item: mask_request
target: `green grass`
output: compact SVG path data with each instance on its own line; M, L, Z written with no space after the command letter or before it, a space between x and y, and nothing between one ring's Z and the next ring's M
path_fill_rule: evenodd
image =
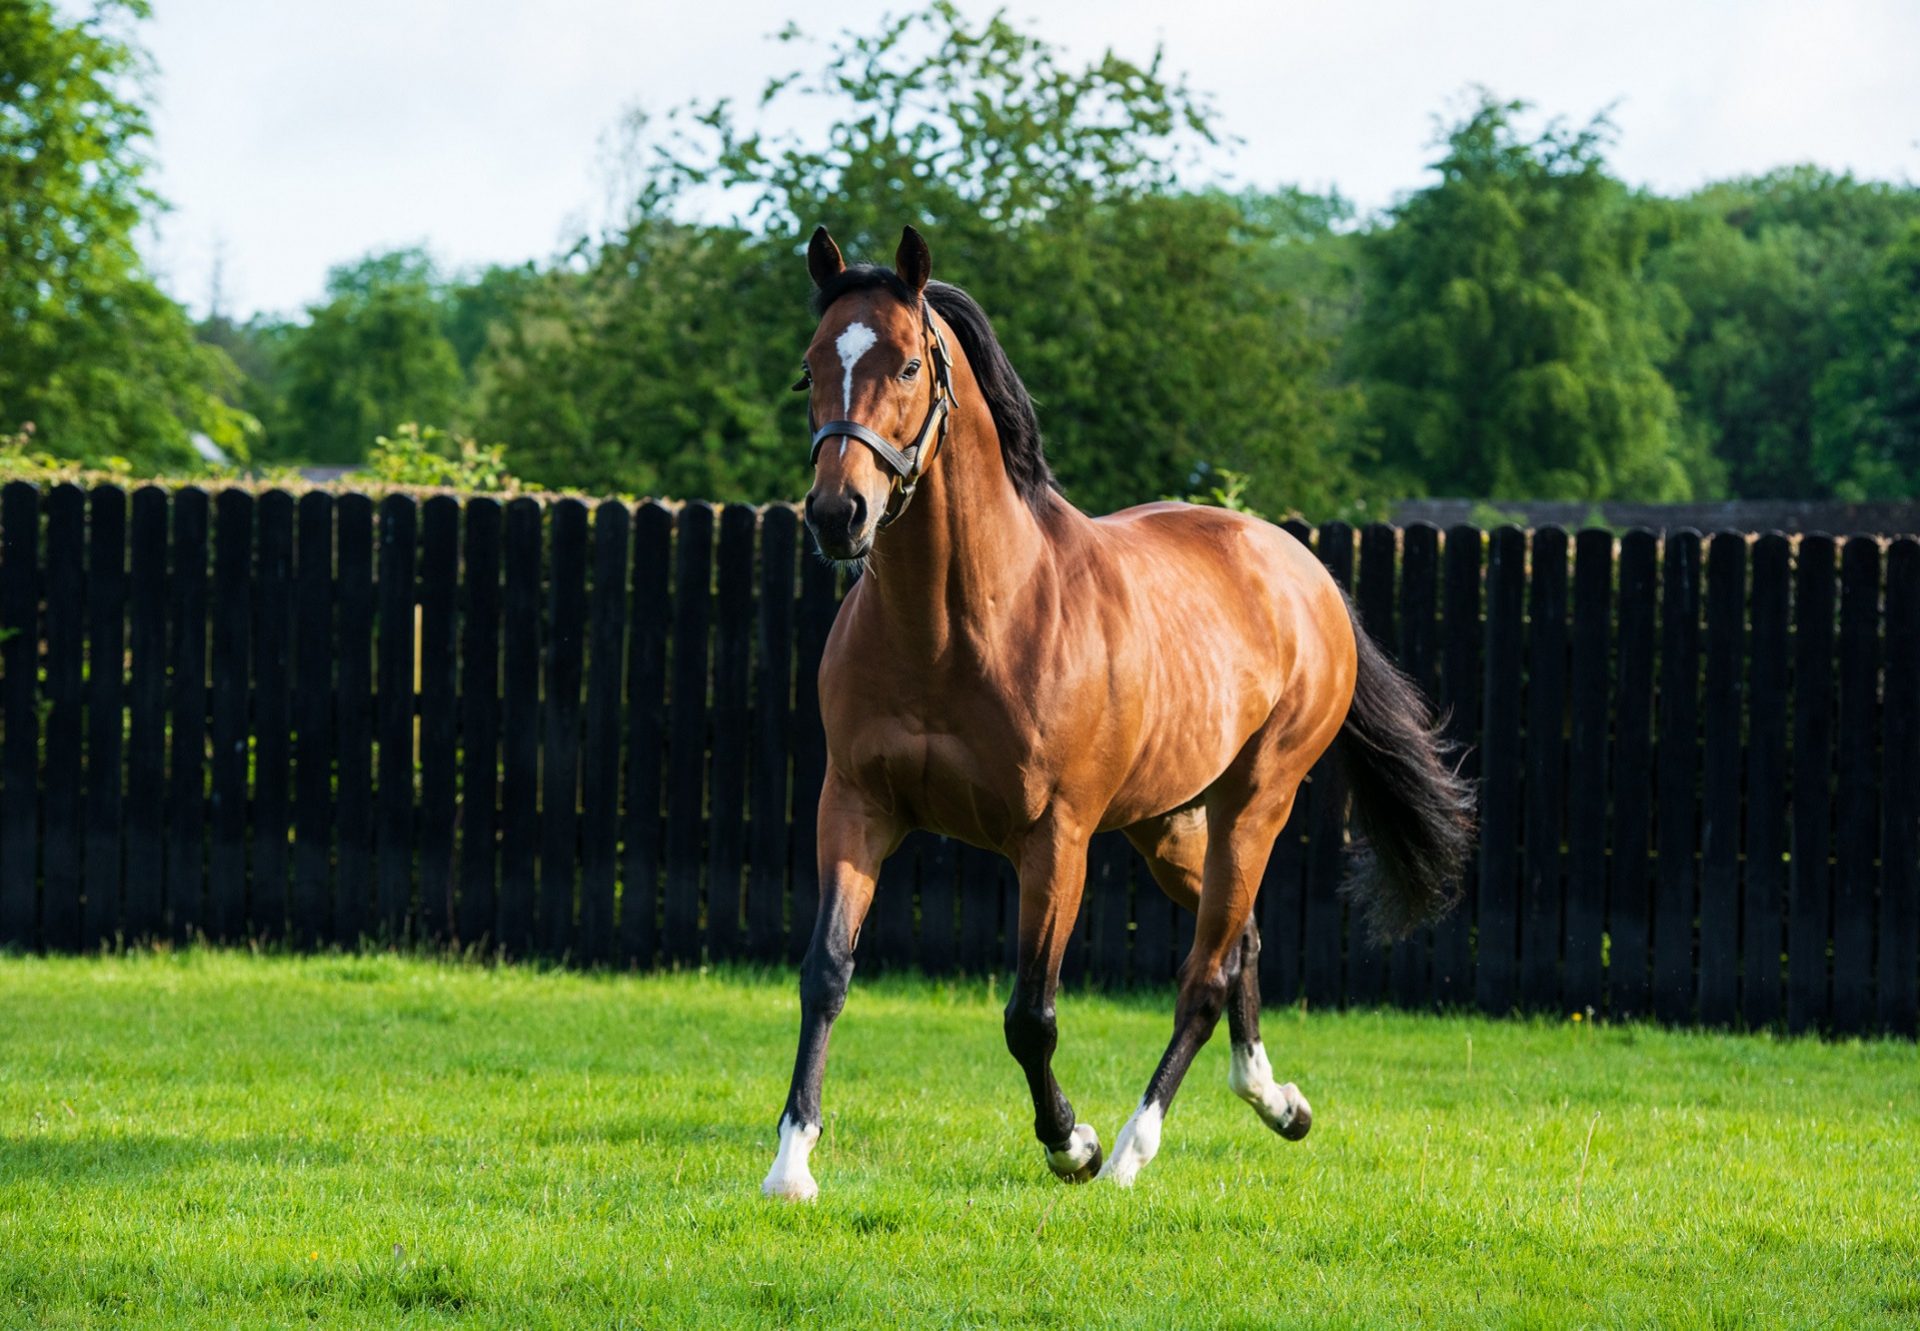
M1265 1035L1279 1075L1299 1080L1317 1114L1305 1143L1281 1142L1225 1089L1225 1032L1202 1053L1168 1121L1162 1152L1131 1192L1053 1183L1032 1140L1024 1081L1002 1047L997 996L985 985L861 979L835 1037L816 1205L796 1208L759 1197L791 1058L798 1007L789 975L588 976L372 956L292 959L197 951L172 956L0 960L0 1327L495 1326L499 1327L1648 1325L1912 1327L1920 1317L1920 1057L1909 1043L1791 1041L1577 1024L1390 1015L1269 1013ZM1171 995L1065 997L1058 1071L1075 1105L1109 1144L1158 1057L1170 1026Z

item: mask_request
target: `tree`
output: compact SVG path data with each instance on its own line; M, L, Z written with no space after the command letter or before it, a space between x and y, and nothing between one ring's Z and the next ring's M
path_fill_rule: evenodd
M1366 238L1367 300L1352 339L1383 461L1394 476L1416 491L1502 497L1675 500L1712 485L1711 464L1683 435L1675 395L1660 373L1685 316L1671 292L1641 280L1651 224L1646 210L1607 170L1603 152L1612 131L1603 118L1575 131L1555 124L1529 139L1514 124L1526 105L1482 96L1477 106L1445 136L1437 183L1407 198Z
M1882 331L1858 315L1877 303L1867 292L1882 256L1920 210L1920 191L1854 179L1809 167L1794 167L1756 178L1721 182L1664 206L1648 273L1677 292L1691 315L1669 373L1693 433L1724 467L1729 492L1740 497L1830 497L1848 471L1852 439L1875 428L1872 414L1843 409L1832 386L1824 414L1816 395L1835 363L1881 345Z
M1334 382L1327 323L1274 282L1269 252L1281 233L1252 201L1178 190L1177 169L1212 132L1208 107L1158 68L1109 55L1078 69L998 16L971 26L952 4L939 3L831 47L804 72L774 80L752 118L726 103L687 108L654 127L632 211L621 233L579 251L584 275L553 271L482 363L482 433L513 441L515 463L549 480L754 500L793 495L803 474L804 418L786 390L810 329L800 243L816 223L827 222L851 257L886 259L906 221L928 232L938 277L965 286L979 299L1040 405L1051 458L1071 497L1096 511L1192 488L1213 468L1246 470L1263 506L1326 508L1352 489L1338 422L1351 413L1352 390ZM815 138L766 127L794 123L787 104L801 99L833 107L831 127ZM725 225L692 221L685 201L720 197L736 209ZM1315 229L1296 219L1288 244Z
M197 343L187 314L149 280L134 243L134 232L161 204L144 182L150 123L137 95L146 60L126 30L149 12L143 0L100 0L80 19L68 21L50 0L0 0L0 430L33 421L36 446L61 457L96 465L118 457L144 469L181 469L199 465L190 436L201 431L231 457L244 457L254 422L224 399L237 388L233 366L217 349Z
M360 462L375 439L407 420L438 428L466 424L466 381L455 349L443 330L444 302L430 258L418 248L373 255L331 270L325 303L309 308L307 323L280 329L274 359L282 395L269 420L264 454L275 459L340 464Z
M1813 457L1815 473L1843 500L1920 498L1920 217L1879 256L1857 297L1841 310L1837 320L1846 333L1844 349L1823 371L1815 390Z

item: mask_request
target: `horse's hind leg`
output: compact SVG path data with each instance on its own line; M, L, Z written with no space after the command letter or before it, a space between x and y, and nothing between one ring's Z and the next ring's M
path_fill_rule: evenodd
M1263 756L1252 746L1207 794L1206 805L1207 836L1193 947L1181 969L1173 1037L1133 1116L1124 1124L1101 1175L1125 1187L1157 1151L1163 1118L1190 1064L1242 983L1243 945L1259 883L1275 838L1290 812L1294 782L1284 783L1284 799L1264 793L1277 787L1249 775Z
M1259 1034L1259 933L1250 913L1232 966L1236 973L1225 1003L1232 1047L1228 1081L1234 1093L1251 1105L1269 1127L1291 1141L1305 1137L1311 1124L1311 1110L1303 1095L1293 1083L1276 1084ZM1203 880L1208 828L1203 808L1196 808L1148 820L1125 829L1125 834L1146 861L1157 884L1177 904L1190 911L1198 911Z
M1055 1002L1062 957L1077 915L1085 883L1088 837L1045 824L1036 829L1018 856L1020 891L1017 971L1005 1015L1005 1042L1027 1077L1035 1108L1035 1130L1053 1174L1067 1182L1083 1182L1096 1176L1104 1160L1096 1131L1089 1125L1076 1122L1073 1110L1053 1075L1050 1062L1058 1041Z
M1230 1028L1231 1056L1228 1078L1232 1091L1248 1103L1268 1126L1288 1140L1299 1140L1308 1134L1312 1119L1310 1106L1294 1083L1276 1084L1260 1035L1258 965L1260 942L1256 925L1249 919L1240 947L1238 977L1228 997L1226 1009Z

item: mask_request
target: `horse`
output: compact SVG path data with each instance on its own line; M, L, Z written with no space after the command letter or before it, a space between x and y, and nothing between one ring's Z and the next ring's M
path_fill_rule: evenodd
M931 279L931 251L916 229L905 227L892 267L848 263L824 226L807 246L817 326L794 389L810 394L813 476L803 516L822 557L865 568L838 611L817 675L828 760L817 811L818 914L801 969L799 1045L765 1195L802 1201L818 1195L808 1158L821 1133L821 1097L829 1034L848 994L857 942L883 860L917 827L1006 856L1019 882L1016 971L1004 1016L1005 1043L1027 1078L1046 1165L1058 1179L1131 1185L1159 1148L1164 1119L1189 1065L1225 1011L1231 1036L1230 1088L1282 1139L1305 1137L1312 1110L1294 1082L1278 1083L1260 1037L1255 899L1267 859L1309 769L1332 746L1345 771L1357 836L1344 888L1382 938L1400 936L1450 907L1473 834L1473 790L1458 774L1429 703L1365 633L1343 591L1309 550L1278 526L1223 508L1160 501L1091 519L1062 496L1043 453L1035 407L979 305L960 288ZM1173 1037L1108 1155L1094 1127L1080 1121L1052 1073L1060 964L1084 891L1090 837L1119 828L1167 895L1197 916L1191 950L1178 971Z

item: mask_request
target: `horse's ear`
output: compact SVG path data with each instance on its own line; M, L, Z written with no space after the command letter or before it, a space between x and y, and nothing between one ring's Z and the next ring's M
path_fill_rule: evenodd
M931 259L927 243L918 231L909 225L903 228L903 234L896 254L895 271L905 284L917 295L923 292L930 277Z
M818 226L811 237L808 253L808 265L811 278L817 288L823 288L833 279L844 271L845 265L841 252L825 226Z

